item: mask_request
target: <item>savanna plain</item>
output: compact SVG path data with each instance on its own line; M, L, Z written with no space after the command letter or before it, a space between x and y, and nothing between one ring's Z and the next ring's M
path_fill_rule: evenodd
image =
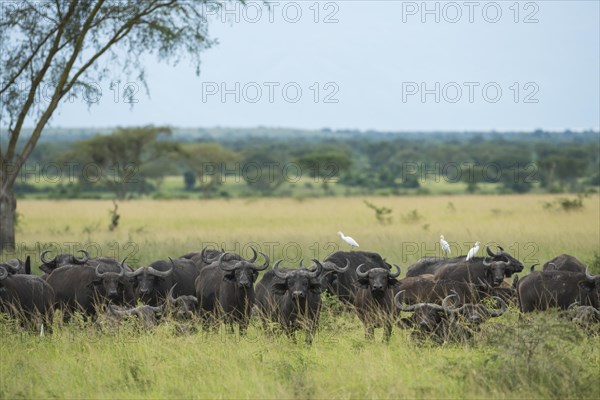
M296 339L266 333L255 319L245 337L222 328L217 332L205 332L195 324L183 327L172 320L147 330L130 320L114 328L76 318L65 324L57 317L49 335L23 330L5 316L0 322L0 398L431 398L600 398L600 337L582 331L552 311L521 316L514 305L503 316L487 321L471 342L439 345L428 341L415 342L408 331L395 328L390 343L383 343L378 329L374 341L366 341L360 320L335 300L325 297L318 334L310 347L299 332ZM19 219L16 254L3 254L2 260L30 255L37 275L41 247L67 253L84 247L92 254L125 258L132 267L147 265L152 261L200 250L206 245L250 255L250 245L268 254L272 262L283 257L289 267L312 258L322 260L335 250L350 250L335 234L340 231L357 239L361 250L375 251L402 268L403 275L409 265L423 256L440 255L438 237L443 233L456 254L465 254L475 241L500 245L528 267L563 253L573 254L599 274L600 197L596 193L585 198L582 208L570 212L551 206L561 195L346 197L313 199L137 200L119 202L119 226L109 231L112 203L104 200L22 200L18 202ZM363 201L392 209L390 221L379 222Z

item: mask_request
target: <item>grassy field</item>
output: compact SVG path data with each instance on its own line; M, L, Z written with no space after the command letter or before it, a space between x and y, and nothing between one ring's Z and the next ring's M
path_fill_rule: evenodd
M0 398L350 398L600 398L600 344L598 336L587 336L551 312L519 319L516 309L486 323L471 344L432 345L413 342L407 332L396 329L389 344L381 344L381 331L377 331L375 342L365 342L361 324L353 314L338 314L325 307L319 334L311 348L282 336L269 336L255 323L244 338L223 331L207 334L200 332L183 333L173 321L146 332L133 323L110 329L76 321L68 325L56 324L53 335L42 337L19 330L9 321L0 321ZM377 251L404 269L421 256L439 254L438 236L443 233L456 253L466 254L473 242L498 243L526 264L543 262L561 253L571 253L598 271L600 196L585 197L582 210L569 212L544 209L544 204L558 199L553 195L513 196L361 197L295 200L291 199L133 201L119 203L120 225L114 232L108 230L112 205L109 201L70 201L20 200L17 207L21 217L17 234L18 254L4 254L1 260L30 254L36 266L41 245L63 252L84 247L93 255L127 256L132 265L144 265L153 260L180 255L208 244L247 254L252 243L275 259L323 258L335 250L348 248L335 233L340 230L356 239L364 250ZM362 201L393 209L391 224L378 224L374 213Z

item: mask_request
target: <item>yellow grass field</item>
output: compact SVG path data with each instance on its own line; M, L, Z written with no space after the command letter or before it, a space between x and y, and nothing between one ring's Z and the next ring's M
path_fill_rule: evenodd
M114 329L101 328L97 323L75 320L66 325L56 319L52 334L41 337L35 332L24 332L5 317L0 317L0 398L287 398L390 398L457 399L494 398L508 399L523 398L600 398L600 342L598 336L587 335L553 311L521 317L513 306L501 317L488 321L470 344L437 344L415 342L408 331L395 329L388 345L381 342L381 330L376 330L374 342L365 341L362 326L354 314L334 312L335 302L328 298L322 313L319 332L312 346L305 345L301 334L296 342L282 335L271 336L254 320L246 337L225 332L182 331L172 320L148 331L131 322ZM40 246L53 243L49 248L66 252L83 247L105 255L128 256L134 265L144 265L155 259L178 256L208 244L249 253L248 245L254 244L273 258L325 258L331 251L348 248L335 233L339 230L357 239L362 249L380 252L390 261L405 267L422 256L439 254L438 235L445 234L455 253L466 253L473 242L498 243L528 266L565 252L591 264L600 246L600 198L596 195L584 199L584 209L571 212L543 210L543 205L561 196L529 195L525 196L362 197L295 200L291 199L152 201L138 200L119 203L120 225L114 232L108 230L112 202L19 200L18 256L31 255L36 266ZM372 212L362 201L366 199L376 205L392 208L393 223L380 225ZM2 259L12 258L16 254L4 254Z
M549 195L510 196L360 197L295 200L291 199L181 200L138 200L119 203L120 224L116 231L108 231L112 202L96 200L20 200L17 209L22 216L17 234L18 252L34 255L40 245L66 252L81 247L108 255L129 256L134 265L201 249L203 245L217 245L231 251L249 252L248 246L253 245L273 257L297 260L301 257L322 259L334 250L350 248L335 233L341 231L357 240L361 249L379 252L388 259L404 267L425 255L439 255L438 235L443 234L450 243L454 254L465 254L475 241L501 245L526 264L545 261L561 253L573 254L588 264L600 247L600 196L586 197L583 210L569 212L543 209L543 204L561 197ZM392 223L384 225L378 223L372 210L365 206L363 200L392 209ZM416 209L417 219L410 213Z

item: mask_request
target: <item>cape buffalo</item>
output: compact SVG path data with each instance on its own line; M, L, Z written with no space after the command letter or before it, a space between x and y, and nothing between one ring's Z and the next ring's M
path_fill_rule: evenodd
M315 266L314 270L304 268L301 261L299 269L278 269L282 260L278 260L271 271L266 272L256 286L256 304L260 315L265 321L269 320L280 324L290 337L297 329L304 329L306 333L306 342L311 343L319 319L321 304L321 299L320 295L322 288L320 280L320 276L323 271L323 265L317 260L313 260ZM337 270L343 273L344 270Z
M97 304L108 303L132 305L134 301L133 287L125 276L125 259L119 267L119 273L109 266L100 264L95 267L80 265L68 265L57 268L47 278L48 284L54 289L57 305L69 312L81 311L87 315L95 315Z
M482 304L465 304L459 307L450 304L450 300L458 298L457 294L451 294L444 298L441 305L432 303L421 303L410 305L405 305L403 299L404 291L399 291L395 297L395 303L398 310L412 313L410 317L400 319L400 325L406 328L415 328L414 337L420 339L428 337L437 342L468 340L472 335L471 330L478 329L479 325L492 317L498 317L506 311L506 303L498 297L492 297L501 307L497 310L490 309Z
M554 270L560 271L581 272L586 272L586 266L580 261L576 257L566 254L562 254L545 263L543 266L543 271Z
M354 301L357 288L355 284L358 279L356 271L359 265L364 265L363 270L375 268L391 269L391 265L386 262L378 253L362 251L352 251L348 252L342 251L338 251L327 257L322 263L325 271L322 275L322 286L328 292L336 296L345 303L354 304ZM350 267L343 272L338 271L335 267L340 268L344 268L347 264Z
M365 337L373 340L375 327L384 327L383 341L388 341L392 332L392 320L396 314L393 301L395 290L399 284L397 278L400 274L400 267L395 264L396 272L392 272L387 268L375 268L367 270L363 270L363 265L360 265L355 271L357 275L358 279L356 284L358 288L354 303L357 313L365 328Z
M591 306L581 306L578 302L571 304L566 312L566 317L574 323L590 333L596 332L600 333L600 310Z
M517 291L520 310L523 312L530 312L536 310L545 310L549 308L556 307L565 310L572 304L577 302L582 305L591 306L598 309L600 305L600 275L592 276L587 269L584 273L579 272L559 271L542 271L534 272L520 279L517 287Z
M439 280L425 279L421 277L410 277L399 280L397 291L401 290L404 291L404 300L407 304L430 303L441 304L445 297L453 293L457 293L461 304L478 302L485 294L476 286L469 283L445 279Z
M209 265L218 260L220 256L226 252L222 248L221 250L211 249L204 247L201 252L191 252L184 255L179 258L182 259L188 259L192 261L200 269L204 268L204 267ZM227 253L227 255L224 259L225 262L228 262L232 260L236 260L240 261L245 260L241 256L235 253ZM258 256L257 250L250 246L251 251L253 252L253 256L245 261L252 263L255 262Z
M411 277L426 274L434 274L443 267L450 264L458 264L465 265L465 256L464 255L449 259L438 257L425 257L410 266L407 271L406 277ZM492 259L489 261L502 261L507 263L506 273L509 277L514 273L521 272L524 267L522 263L513 257L498 245L498 252L493 252L489 246L486 246L487 255ZM474 257L473 259L469 260L468 265L478 265L483 263L484 258L480 257Z
M136 298L144 303L152 306L156 306L161 303L170 289L174 287L174 296L192 295L196 295L195 280L200 275L200 270L195 263L188 259L181 259L173 260L169 258L169 262L161 260L153 262L147 267L142 267L133 272L126 272L126 276L133 280L133 284L135 292Z
M198 302L196 297L186 295L177 297L173 297L173 289L171 289L163 303L158 306L145 305L133 308L118 308L109 303L107 307L110 316L120 320L130 317L135 317L139 319L145 328L155 326L160 320L171 317L177 320L187 320L192 318L196 314Z
M5 267L9 274L31 274L31 269L30 256L27 256L25 263L22 260L18 259L7 260L5 263L0 264L0 266Z
M23 316L26 321L32 321L41 316L47 323L51 321L52 308L55 300L53 289L43 280L39 276L20 274L10 274L4 266L0 266L0 309L5 312L18 318Z
M84 250L79 250L78 253L82 253L83 257L77 257L71 254L58 254L51 258L47 258L47 254L51 252L50 250L45 250L40 253L40 259L42 263L38 268L48 276L53 271L58 268L65 265L86 265L90 258L88 252Z
M509 276L509 263L502 261L494 261L490 262L484 260L477 262L466 261L445 265L436 271L434 275L434 280L451 280L471 283L475 285L479 288L485 289L489 287L496 287L501 285L504 280L505 276Z
M245 334L249 321L251 310L255 300L254 283L260 271L265 270L269 265L269 258L265 253L260 253L265 259L264 265L257 267L248 260L239 260L235 257L229 257L231 253L222 253L218 260L203 268L195 281L196 293L199 303L199 312L206 325L208 321L222 318L224 322L229 323L232 333L234 328L234 323L239 324L240 334ZM228 263L225 259L229 259Z

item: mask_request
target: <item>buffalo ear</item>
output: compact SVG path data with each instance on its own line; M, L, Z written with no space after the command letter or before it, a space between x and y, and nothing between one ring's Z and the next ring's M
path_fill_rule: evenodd
M102 283L102 279L100 278L95 278L86 286L90 287L97 286L101 284Z
M357 288L364 289L368 289L369 287L369 280L365 278L359 278L354 284Z
M223 280L230 281L235 281L236 277L235 278L235 273L228 273L224 275Z
M30 256L27 256L25 263L25 273L29 275L31 274L31 265Z
M53 273L52 272L53 270L45 264L43 264L38 268L42 271L47 274Z
M389 278L388 281L388 287L396 287L400 285L400 282L395 278Z
M287 285L284 283L274 283L272 287L272 292L275 294L280 295L284 295L287 290Z
M581 280L583 281L578 282L578 286L583 290L591 292L592 291L595 289L595 282L591 282L586 280Z
M311 283L309 289L312 291L316 293L321 293L322 289L322 287L320 283Z

